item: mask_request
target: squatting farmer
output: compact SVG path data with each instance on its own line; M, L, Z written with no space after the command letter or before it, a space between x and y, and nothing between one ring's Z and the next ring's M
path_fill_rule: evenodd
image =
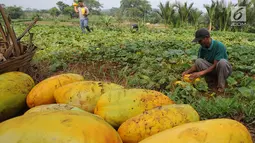
M191 42L195 42L200 44L201 46L198 53L198 59L196 59L195 63L191 68L181 74L183 76L187 74L191 74L189 78L191 79L195 79L202 76L215 76L217 81L217 87L219 92L223 92L225 88L226 83L226 79L231 75L232 71L232 67L228 60L228 56L227 53L226 48L222 42L212 39L208 30L204 28L197 30L195 34L195 39Z
M89 31L87 32L91 32L91 31L88 25L89 19L88 21L89 10L85 5L83 1L84 0L78 0L78 4L77 6L74 2L74 8L75 12L79 14L80 24L81 29L84 34L85 32L85 28Z

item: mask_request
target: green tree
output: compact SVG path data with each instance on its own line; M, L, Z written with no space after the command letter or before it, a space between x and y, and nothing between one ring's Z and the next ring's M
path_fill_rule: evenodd
M152 9L151 6L151 4L146 0L141 0L141 2L138 8L140 8L138 9L142 12L142 16L145 23L146 20L146 17Z
M84 0L85 4L88 8L90 12L90 13L99 15L101 10L101 9L103 6L99 1L95 0L85 0L85 2Z
M39 13L49 13L49 10L43 9L39 11L41 12Z
M153 10L152 11L148 13L148 21L151 23L160 23L161 21L161 17L158 12L159 11L155 9Z
M174 12L173 4L172 6L168 0L165 4L164 4L160 2L159 7L158 5L159 9L158 13L164 21L165 25L165 26L169 24L173 23L174 16L175 10Z
M115 17L118 22L122 22L123 21L122 12L121 14L121 9L119 8L114 7L110 9L109 14L111 16Z
M148 12L152 10L150 3L146 0L121 0L120 2L120 6L121 10L124 15L124 16L135 19L136 18L143 18L145 21L146 14L148 14Z
M55 7L51 8L49 11L50 15L54 17L57 17L62 13Z
M115 18L118 14L119 12L120 14L120 8L112 7L109 11L109 15L111 16L115 16Z
M254 18L255 12L255 0L240 0L238 4L240 6L246 6L246 9L247 13L246 11L247 24L251 26L255 26L255 16Z
M71 19L72 17L73 19L73 16L75 13L73 6L71 6L67 4L63 3L65 2L60 1L59 0L56 4L61 12L61 13L65 15L69 15Z
M73 16L73 14L75 14L73 6L68 6L64 8L63 13L64 14L66 14L70 16L71 19Z
M58 1L56 4L61 12L62 13L64 14L65 12L66 7L68 7L70 6L61 1Z
M222 1L216 1L215 11L214 20L214 24L219 30L224 31L225 31L230 21L231 11L231 5L232 5L230 1L227 5L224 0L220 0Z
M188 18L190 12L191 14L191 10L192 8L194 3L191 3L189 6L187 2L186 2L183 4L179 2L175 2L177 3L173 6L176 7L180 18L180 25L184 25L185 22L188 23Z
M200 18L202 14L201 10L200 12L197 8L195 9L191 9L190 18L191 23L194 24L196 30L198 28L199 22L199 18Z
M87 6L90 12L90 13L99 15L102 7L104 6L97 0L85 0L83 1L85 5L86 6ZM67 4L67 6L61 3L60 2L60 6L65 7L63 9L65 12L65 8L69 6ZM76 3L78 3L78 0L75 0ZM68 7L67 9L69 9Z
M214 21L215 15L216 5L215 1L212 0L211 3L212 1L211 5L205 5L204 3L204 6L207 12L207 15L209 19L209 25L208 30L211 31L212 27L212 22Z
M21 17L24 13L24 12L21 7L13 6L8 6L10 7L6 7L5 9L8 15L13 19L17 19Z

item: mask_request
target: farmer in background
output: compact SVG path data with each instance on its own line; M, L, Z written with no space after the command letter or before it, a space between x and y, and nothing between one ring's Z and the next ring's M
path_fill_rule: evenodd
M182 77L183 76L187 74L191 74L189 78L191 79L195 79L199 77L207 75L211 76L212 75L216 75L217 77L217 87L219 92L223 92L225 88L226 83L226 79L231 75L232 71L232 67L230 63L228 61L228 57L227 53L226 48L221 42L212 39L208 30L204 28L197 30L195 34L195 39L191 42L195 42L200 44L201 46L198 53L198 59L196 60L194 65L188 70L182 73Z
M132 29L135 29L133 30L138 31L139 27L138 28L138 24L132 24Z
M87 32L91 32L91 31L88 25L88 17L89 11L87 7L85 5L83 1L84 0L79 0L78 3L78 7L77 9L77 4L74 3L74 8L75 12L79 14L80 21L80 25L83 33L85 33L85 28L89 31Z

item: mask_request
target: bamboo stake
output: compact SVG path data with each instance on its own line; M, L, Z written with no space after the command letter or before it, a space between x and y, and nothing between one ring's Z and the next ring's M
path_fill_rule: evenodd
M13 30L10 25L10 23L6 15L5 14L3 7L0 5L0 11L6 26L8 32L9 32L11 39L12 40L15 52L15 56L20 56L20 48L19 48L16 36Z
M6 46L3 48L7 48L8 47L8 43L7 40L6 35L2 26L1 21L0 23L0 33L1 33L3 38L3 42L5 42L4 46Z
M29 24L29 25L26 29L17 39L17 41L19 41L24 37L27 32L29 32L30 29L35 25L38 20L38 17L36 17L33 22Z

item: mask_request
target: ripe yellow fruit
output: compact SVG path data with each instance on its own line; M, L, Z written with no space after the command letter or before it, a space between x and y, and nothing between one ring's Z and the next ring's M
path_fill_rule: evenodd
M252 139L250 134L246 127L242 124L234 120L226 119L211 119L213 120L208 120L196 122L189 123L172 128L159 133L149 137L138 143L252 143Z
M79 5L75 2L73 2L73 6L77 6Z
M195 82L195 83L200 81L201 79L200 78L196 78L194 82Z
M183 80L186 82L191 82L193 81L189 78L190 76L190 74L186 74L185 76L184 74Z
M67 74L62 74L54 76L53 76L42 81L35 86L29 93L26 99L27 105L31 108L40 105L47 104L51 104L55 103L55 100L53 95L55 90L64 85L79 81L83 81L84 80L83 76L78 74L66 73Z
M34 107L25 112L24 115L30 114L33 113L43 112L50 111L57 111L70 110L74 110L78 111L85 112L85 111L77 107L71 106L73 105L61 104L48 104L46 105L42 105Z
M182 81L177 81L173 84L175 85L179 85L182 84Z
M183 88L185 88L189 86L192 86L192 84L187 82L181 81L177 81L174 83L174 87L175 85L176 87L179 86Z
M53 111L34 113L14 118L1 123L0 126L0 142L3 143L122 143L121 139L116 130L115 130L107 123L101 118L85 111L85 112L68 110L69 111Z
M33 88L35 84L33 79L28 75L24 73L20 72L6 72L8 73L1 74L0 77L0 122L10 118L14 116L26 107L26 98L31 89Z
M189 78L191 75L192 74L187 74L185 75L184 75L183 79L186 83L187 82L191 83L200 81L200 78L196 78L195 81L193 78L193 80Z
M187 86L187 83L182 81L177 81L174 83L174 87L175 86L179 85L183 87L183 88Z
M119 90L115 90L107 92L100 97L97 103L94 113L100 116L104 119L115 128L119 127L121 124L130 118L140 114L147 110L149 110L159 106L166 105L174 104L174 102L167 96L159 92L153 90L139 89L121 89Z
M139 115L129 119L126 121L119 127L118 132L123 142L128 143L136 143L148 137L168 129L172 128L176 126L181 125L186 123L199 121L199 116L195 109L191 106L186 104L175 104L171 105L166 105L149 110Z
M55 97L57 103L68 104L73 106L78 107L86 111L93 113L97 103L101 95L108 91L118 89L122 89L125 87L112 83L110 83L98 81L80 81L82 82L77 82L66 85L59 88L54 92L54 99Z

